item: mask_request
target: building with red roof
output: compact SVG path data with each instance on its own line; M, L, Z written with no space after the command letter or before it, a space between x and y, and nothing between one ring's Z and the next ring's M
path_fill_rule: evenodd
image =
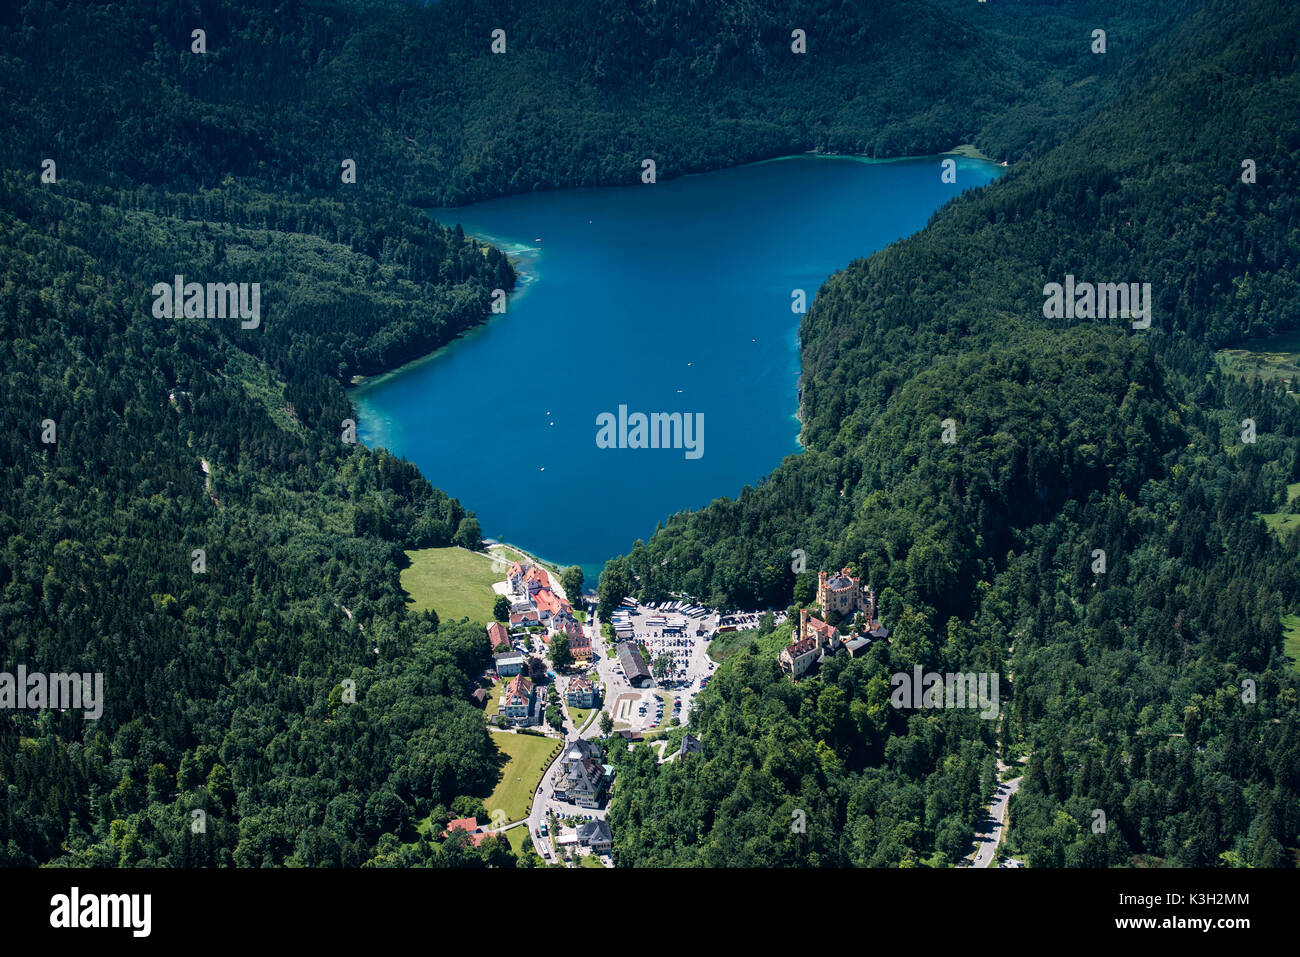
M487 633L490 644L490 648L492 653L503 650L508 650L512 647L507 630L500 622L493 622L487 626Z
M474 817L451 820L442 836L445 838L450 836L451 832L455 830L462 830L468 833L470 841L474 847L478 847L489 835L480 829Z

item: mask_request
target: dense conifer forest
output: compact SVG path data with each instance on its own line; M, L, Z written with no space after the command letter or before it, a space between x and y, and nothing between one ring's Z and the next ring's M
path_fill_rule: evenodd
M501 843L429 842L415 825L471 803L495 777L494 747L467 693L488 659L481 624L409 611L397 578L407 547L478 543L472 512L394 456L345 441L349 383L431 351L487 317L491 292L515 283L506 257L420 211L533 189L634 183L647 156L665 177L808 150L887 156L932 154L966 142L1016 166L993 186L954 199L918 234L830 276L802 325L804 452L735 497L677 517L604 569L601 603L681 592L727 607L809 603L813 582L790 571L791 549L806 549L810 569L851 565L875 586L893 642L792 685L774 658L790 627L764 631L722 666L695 716L703 752L660 766L646 747L621 755L612 821L618 865L950 865L964 853L999 759L1027 761L1008 840L1030 865L1293 866L1300 828L1297 674L1281 650L1283 616L1300 610L1295 537L1274 536L1255 515L1284 509L1300 471L1296 395L1220 373L1213 349L1300 325L1296 8L1264 0L986 5L965 3L653 2L131 2L103 5L34 0L0 9L0 311L5 429L0 439L0 666L103 672L110 691L100 721L51 710L0 715L0 865L513 865ZM1002 673L1001 720L959 711L901 712L888 704L889 674L913 667ZM1065 278L1153 284L1152 326L1044 319L1042 287ZM151 288L174 277L262 283L262 323L153 315ZM788 57L791 28L807 30L809 56ZM1104 22L1110 50L1092 55L1087 36ZM190 832L192 809L206 811L206 840ZM496 27L506 28L507 56L488 52ZM1099 807L1113 824L1099 835L1088 827ZM958 441L939 442L942 419L955 421ZM342 160L356 160L357 183L341 182ZM190 52L199 25L209 52Z

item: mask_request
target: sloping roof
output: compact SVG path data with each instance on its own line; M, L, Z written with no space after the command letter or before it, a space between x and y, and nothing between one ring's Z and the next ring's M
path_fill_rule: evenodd
M571 788L575 786L582 791L592 793L599 791L603 778L603 772L600 766L591 758L586 758L569 763L566 769L566 776L570 783Z
M815 649L817 645L816 640L812 638L807 638L787 646L784 650L791 658L805 654Z
M809 616L808 621L808 625L812 631L823 638L830 639L834 637L836 633L835 627L813 616Z
M487 634L493 650L501 645L510 646L510 640L506 628L499 622L494 621L487 626Z
M539 610L545 611L553 615L557 614L565 608L564 604L549 588L543 587L537 591L534 600L537 605Z
M513 678L507 688L506 695L507 704L526 703L534 687L531 681L521 673Z
M490 835L479 830L477 822L474 817L451 820L443 833L443 837L448 837L455 830L461 830L467 832L470 841L474 847L480 846Z
M628 679L639 678L650 678L651 674L649 669L639 653L633 649L629 642L619 645L618 653L620 662Z
M580 761L586 759L603 757L603 749L597 744L587 739L577 738L566 743L564 761Z
M592 820L584 823L578 827L577 834L580 843L584 844L599 843L607 843L612 841L612 835L608 823L603 820Z

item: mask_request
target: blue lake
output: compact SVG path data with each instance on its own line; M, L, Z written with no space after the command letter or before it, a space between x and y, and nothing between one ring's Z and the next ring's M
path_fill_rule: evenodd
M810 301L831 272L923 227L933 211L962 190L986 184L1002 171L992 164L957 157L957 185L941 183L940 157L878 162L851 157L795 157L635 187L534 193L431 213L439 221L499 246L512 255L521 278L506 310L433 356L364 383L353 392L361 440L416 462L428 479L477 514L485 537L512 542L552 562L583 565L590 588L606 558L627 551L672 513L736 494L772 471L784 456L797 452L798 316L792 310L792 290L803 289ZM681 413L704 417L698 458L685 448L602 448L597 445L598 415L618 416L620 405L632 413Z

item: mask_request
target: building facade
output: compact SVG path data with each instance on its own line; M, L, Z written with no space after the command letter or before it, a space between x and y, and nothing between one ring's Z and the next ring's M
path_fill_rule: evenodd
M875 597L871 589L863 586L859 577L852 576L850 571L846 566L836 575L830 576L824 571L819 571L819 582L817 590L817 601L824 615L837 614L844 618L862 611L870 620L876 617Z

